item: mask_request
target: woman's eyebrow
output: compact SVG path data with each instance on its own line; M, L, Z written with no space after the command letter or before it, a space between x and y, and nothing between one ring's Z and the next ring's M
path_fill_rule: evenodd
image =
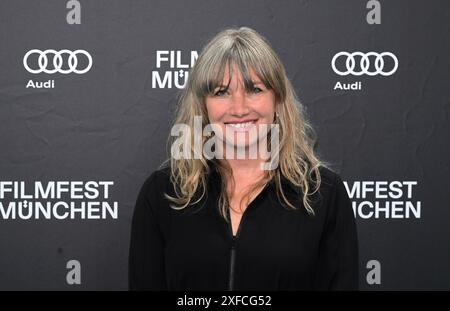
M252 81L253 85L256 85L261 84L259 85L264 85L263 82L262 82L258 80L252 80L251 83ZM228 86L223 84L221 84L217 86L216 89L219 88L228 88Z
M264 84L259 80L252 80L250 81L254 84ZM222 85L217 85L220 87L225 87L228 85L220 84Z

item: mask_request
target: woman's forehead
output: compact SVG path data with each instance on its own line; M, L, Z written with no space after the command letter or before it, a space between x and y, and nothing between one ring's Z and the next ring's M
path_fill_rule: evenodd
M226 88L232 87L234 89L242 88L248 90L252 90L255 85L259 83L267 88L271 89L271 83L263 78L264 77L258 74L258 69L263 70L258 67L255 68L252 63L231 59L229 59L222 63L216 63L216 65L207 70L201 81L199 88L200 92L200 96L210 94L219 88L219 87Z
M229 70L224 70L223 79L222 78L222 83L226 85L230 79L230 75L231 76L231 80L233 80L237 81L242 84L244 80L243 74L241 70L237 65L233 64L231 68L231 72L230 74ZM247 66L247 70L249 78L254 82L261 82L261 80L258 76L255 71L251 66ZM226 68L228 68L227 65Z
M228 61L220 71L222 78L218 75L215 79L214 87L216 88L220 86L238 88L240 84L244 88L249 90L253 88L253 85L260 84L265 84L261 78L258 75L253 66L241 63L239 67L235 62L228 63Z

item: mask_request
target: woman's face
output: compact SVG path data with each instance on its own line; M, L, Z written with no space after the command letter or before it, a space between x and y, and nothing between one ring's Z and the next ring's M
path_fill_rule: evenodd
M242 75L233 64L231 81L228 90L224 91L229 79L229 73L225 69L222 86L215 88L213 95L205 97L206 106L210 123L219 125L225 136L225 142L236 147L247 147L252 145L267 134L267 129L264 133L262 124L272 124L274 119L275 111L275 96L273 90L267 89L257 76L252 68L248 69L253 84L254 90L250 92L245 91ZM223 140L223 136L219 135L219 139Z

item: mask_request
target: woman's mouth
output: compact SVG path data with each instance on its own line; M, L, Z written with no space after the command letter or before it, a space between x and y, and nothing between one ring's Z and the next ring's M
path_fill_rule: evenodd
M256 123L259 120L255 119L254 120L250 120L231 122L226 122L225 125L228 128L235 131L247 131L254 127Z

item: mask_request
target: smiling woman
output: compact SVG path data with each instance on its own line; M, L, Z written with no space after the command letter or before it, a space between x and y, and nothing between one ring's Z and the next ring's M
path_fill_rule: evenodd
M272 89L268 88L259 80L258 76L252 68L249 68L249 81L247 86L242 82L243 78L241 73L234 62L229 61L229 70L225 71L222 84L218 87L216 87L212 95L207 95L205 101L209 122L220 126L225 135L225 142L236 146L242 148L251 146L266 136L260 135L258 138L257 131L252 131L253 128L259 130L259 125L264 124L272 124L275 120L275 95ZM245 132L243 141L238 140L238 132Z
M190 73L186 86L180 96L174 126L182 124L191 129L195 128L199 119L201 124L214 125L217 130L212 133L215 140L214 148L225 153L225 158L210 158L196 150L196 146L208 147L209 141L204 132L192 130L184 140L185 154L194 156L176 157L172 155L144 183L137 198L132 224L129 264L129 289L166 290L322 290L356 289L358 284L358 250L356 226L350 200L340 177L318 158L313 149L315 140L313 131L290 83L280 60L266 39L249 27L221 31L206 44ZM267 138L272 157L250 157L250 149ZM171 149L178 139L170 135L167 146ZM234 157L235 152L241 152L245 157Z

